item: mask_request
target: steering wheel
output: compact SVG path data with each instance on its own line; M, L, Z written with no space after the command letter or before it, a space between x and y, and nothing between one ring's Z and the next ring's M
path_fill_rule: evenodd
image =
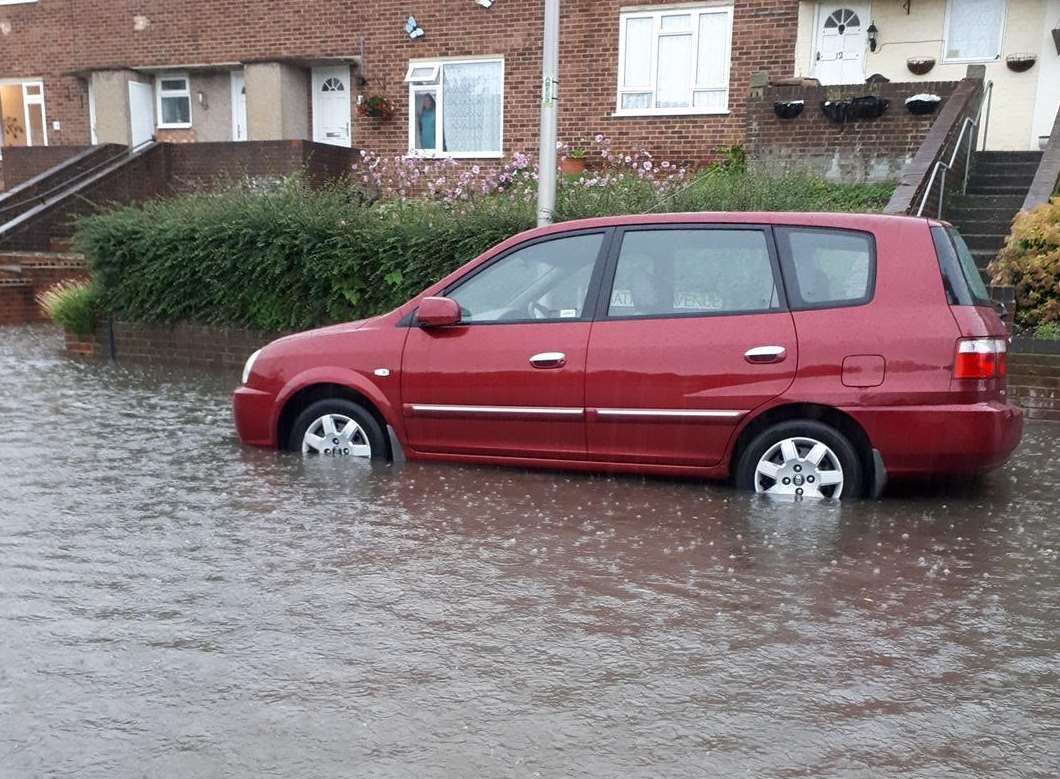
M547 319L552 318L552 310L537 301L531 301L530 306L531 312L535 315L534 318L541 319Z

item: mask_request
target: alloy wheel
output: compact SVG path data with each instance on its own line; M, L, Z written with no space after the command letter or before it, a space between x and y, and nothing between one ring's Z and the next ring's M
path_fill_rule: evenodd
M755 490L759 493L804 497L840 498L844 480L843 470L838 457L826 444L809 437L789 437L774 444L761 456L755 471Z
M371 458L372 452L368 437L360 425L350 417L340 414L325 414L312 422L307 429L302 442L302 454L317 454L335 457L354 457Z

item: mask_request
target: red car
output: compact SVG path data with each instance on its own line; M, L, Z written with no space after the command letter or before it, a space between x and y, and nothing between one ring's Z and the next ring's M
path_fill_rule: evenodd
M941 222L909 217L791 213L698 213L589 219L531 230L503 242L387 315L280 338L250 357L234 399L235 423L243 442L331 457L401 458L721 478L760 492L832 498L878 494L888 476L975 473L1001 466L1021 439L1022 413L1005 400L1007 334L963 241L953 228Z

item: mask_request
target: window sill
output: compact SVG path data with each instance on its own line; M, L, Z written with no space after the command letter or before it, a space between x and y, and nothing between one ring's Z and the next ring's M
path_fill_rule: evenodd
M989 64L1002 61L1000 55L997 55L992 57L972 58L953 58L955 59L942 58L941 64Z
M180 124L160 124L156 125L156 130L169 130L190 129L194 128L192 123L182 123Z
M405 155L406 159L428 160L461 159L473 160L474 159L500 159L504 156L503 152L452 152L430 153L421 153L412 151Z
M681 109L647 109L643 110L622 110L614 111L609 115L613 118L646 117L670 117L693 116L726 116L731 113L727 110Z

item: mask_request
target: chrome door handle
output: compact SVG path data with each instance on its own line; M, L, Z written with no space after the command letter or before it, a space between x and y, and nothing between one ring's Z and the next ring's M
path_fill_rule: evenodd
M545 352L534 355L528 359L533 367L542 369L563 367L566 363L566 358L564 353L556 352Z
M745 359L750 363L757 364L775 363L783 361L786 356L786 351L784 347L778 346L759 346L747 350L744 354Z

